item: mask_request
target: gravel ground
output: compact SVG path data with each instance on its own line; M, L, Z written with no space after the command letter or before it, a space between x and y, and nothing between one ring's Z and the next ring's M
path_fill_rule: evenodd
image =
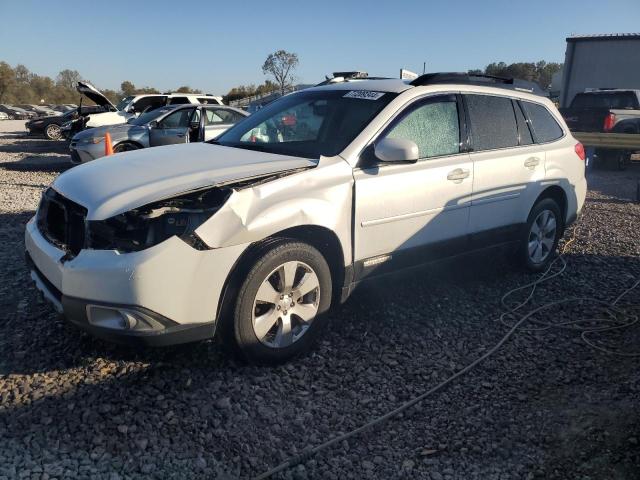
M102 343L69 327L38 299L23 263L23 226L36 207L41 190L68 166L65 145L6 133L0 139L0 478L220 478L249 478L310 446L350 429L428 389L490 348L507 330L498 320L501 294L535 278L509 265L506 256L450 262L380 285L363 287L343 306L334 311L327 336L310 355L276 368L246 366L225 356L215 341L161 350L133 350ZM640 382L637 359L611 356L589 348L573 332L555 331L518 333L492 358L464 378L386 425L323 453L279 477L298 479L635 479L640 478ZM640 169L637 165L625 172L596 171L590 179L590 192L576 240L569 249L567 272L538 289L534 304L583 294L610 301L640 277L638 224L640 205L632 202ZM554 321L600 314L591 307L555 308L539 318ZM640 339L640 327L602 341L632 349ZM639 289L626 296L624 303L640 304Z

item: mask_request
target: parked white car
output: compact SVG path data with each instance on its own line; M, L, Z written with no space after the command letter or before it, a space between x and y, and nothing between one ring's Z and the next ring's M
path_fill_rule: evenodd
M0 120L8 120L9 118L9 117L5 112L1 112L0 110Z
M84 127L88 128L126 123L128 119L151 110L167 105L186 104L213 104L222 105L222 97L205 94L188 94L180 93L158 94L146 94L127 96L115 105L89 82L78 82L77 90L97 104L105 108L105 112L90 115L85 119Z
M442 258L501 245L512 245L522 263L535 272L547 267L565 229L580 213L586 194L584 149L571 135L554 105L546 98L522 91L517 83L464 75L430 74L409 82L398 80L345 80L287 95L239 123L212 142L163 147L119 154L71 169L59 176L44 194L37 213L26 227L27 256L37 288L74 324L107 340L162 345L211 338L217 331L252 361L281 361L307 349L321 329L329 306L346 298L360 281Z

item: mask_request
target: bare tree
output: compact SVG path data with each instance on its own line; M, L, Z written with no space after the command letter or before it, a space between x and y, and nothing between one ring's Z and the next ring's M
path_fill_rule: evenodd
M82 80L82 78L78 71L74 70L67 69L60 71L56 79L57 84L66 88L73 90L76 86L78 82Z
M284 95L287 86L291 84L293 80L292 70L296 68L299 62L297 54L288 52L284 50L278 50L268 56L262 67L263 74L271 74L279 87L282 95Z

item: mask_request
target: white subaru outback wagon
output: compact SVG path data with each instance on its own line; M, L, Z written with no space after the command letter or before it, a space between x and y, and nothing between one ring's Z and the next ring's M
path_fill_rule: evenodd
M584 152L549 99L519 89L517 81L453 74L428 74L409 82L392 79L345 79L286 96L237 124L213 142L155 148L119 154L79 166L59 176L44 193L37 212L26 228L27 258L35 284L69 321L97 336L114 341L164 345L210 338L217 332L251 361L281 361L307 349L322 327L330 304L344 300L360 281L393 271L496 245L513 245L521 262L534 271L547 266L565 228L579 216L586 193Z

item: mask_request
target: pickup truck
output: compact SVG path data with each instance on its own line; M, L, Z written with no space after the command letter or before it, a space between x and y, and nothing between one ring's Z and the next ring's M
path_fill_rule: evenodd
M569 128L575 136L587 146L597 147L596 156L601 160L615 161L620 168L624 168L629 161L632 153L636 150L640 150L640 136L640 90L628 89L601 89L576 94L569 107L559 109ZM637 139L628 135L638 135Z

